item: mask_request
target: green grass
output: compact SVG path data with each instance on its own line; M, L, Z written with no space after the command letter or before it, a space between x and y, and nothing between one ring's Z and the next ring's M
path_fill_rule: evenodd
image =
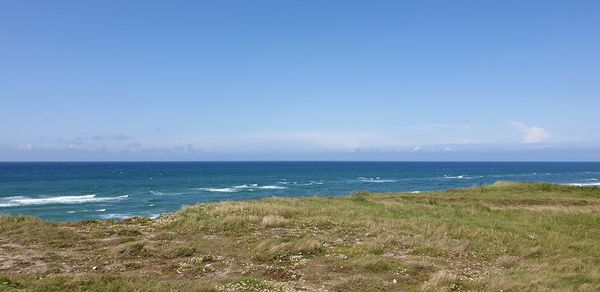
M519 291L528 290L551 291L599 291L600 284L600 188L571 187L546 184L528 184L504 182L483 187L417 194L396 193L378 194L360 192L344 197L273 198L261 200L194 205L153 220L138 218L122 221L51 223L30 217L0 216L0 290L35 291L84 290L89 291L282 291L326 289L330 291L382 291L389 290L426 291Z

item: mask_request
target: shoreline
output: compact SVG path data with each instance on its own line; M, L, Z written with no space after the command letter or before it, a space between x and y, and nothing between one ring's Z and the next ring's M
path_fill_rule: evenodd
M314 197L319 198L341 198L351 196L355 193L362 192L384 195L387 194L422 194L446 192L454 190L462 190L483 187L490 187L497 183L512 183L540 185L539 184L560 186L590 188L600 187L600 182L578 183L560 183L540 181L530 181L526 182L514 181L497 181L492 184L477 184L467 187L453 187L430 191L396 191L374 192L360 190L343 194L308 194L296 196L281 196L277 195L260 197L253 197L245 199L227 199L215 201L200 201L190 204L182 204L179 209L165 212L146 215L114 214L105 214L106 218L96 219L66 220L47 220L33 214L18 214L4 213L0 212L0 216L20 216L40 218L42 220L55 223L74 223L88 221L120 221L135 218L142 218L152 220L157 219L162 216L176 213L187 207L199 205L224 203L225 202L244 202L257 200L274 199L285 199L308 198ZM99 197L100 200L120 199L129 197L127 195L122 195L115 197ZM83 197L96 197L95 193L90 195L57 197L59 198L67 198L72 197L76 198ZM52 200L58 198L56 197L40 198L35 200ZM56 203L56 205L71 205L68 203ZM105 212L106 209L94 210L100 212ZM73 214L72 211L67 211L67 213Z

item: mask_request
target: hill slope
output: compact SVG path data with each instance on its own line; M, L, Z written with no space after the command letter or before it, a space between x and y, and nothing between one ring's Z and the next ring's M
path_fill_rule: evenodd
M380 194L358 193L345 197L272 198L260 200L196 205L154 220L135 218L123 221L52 223L29 217L0 216L0 290L130 290L149 291L184 290L260 291L326 290L330 291L439 290L523 290L598 291L600 285L600 188L571 187L543 184L498 183L488 187L417 194Z

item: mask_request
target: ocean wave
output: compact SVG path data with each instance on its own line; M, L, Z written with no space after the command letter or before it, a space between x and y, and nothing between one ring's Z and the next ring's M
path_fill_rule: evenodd
M291 184L299 186L306 186L317 185L321 185L323 184L323 180L310 180L312 181L304 182L299 182L293 181ZM282 181L277 182L277 184L284 185L288 185L290 182L284 180Z
M483 176L472 176L462 175L454 176L444 175L443 179L444 178L449 179L472 179L483 178Z
M323 181L313 181L315 180L304 183L296 183L296 185L301 186L307 186L318 185L322 185L323 183Z
M101 218L107 220L115 219L119 220L126 219L133 217L131 214L122 214L112 213L110 214L106 214L100 215Z
M112 201L125 199L129 195L125 195L114 197L97 197L94 193L89 195L69 196L45 197L38 198L22 197L23 196L15 197L9 197L5 198L0 201L0 207L5 207L28 206L39 205L62 204L79 204Z
M150 190L149 193L156 196L173 196L186 194L189 193L185 191L175 192L166 192Z
M587 187L596 186L600 186L600 182L597 182L593 183L567 183L563 185L574 186Z
M210 192L214 192L231 193L238 192L239 190L239 189L228 187L230 188L199 188L199 190L201 190Z
M382 179L379 177L369 178L363 177L359 177L358 180L359 182L372 183L387 183L396 182L396 180L388 179Z
M589 179L585 179L585 181L597 181L599 180L595 178L591 178Z
M242 191L253 191L256 189L271 190L286 189L288 188L284 186L272 185L259 186L258 184L243 184L245 185L240 185L236 186L221 188L198 188L198 190L208 191L209 192L213 192L232 193Z
M452 176L444 175L444 178L451 179L469 179L468 177L464 175Z
M233 186L233 188L238 189L247 189L254 188L258 187L258 184L249 184L251 185L243 184L245 185Z
M255 187L258 189L287 189L287 187L281 186L271 185L267 185L265 186L261 186Z

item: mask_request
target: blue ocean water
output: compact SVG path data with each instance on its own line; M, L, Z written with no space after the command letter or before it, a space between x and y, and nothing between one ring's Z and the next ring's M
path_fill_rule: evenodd
M361 190L377 192L417 192L469 187L482 183L489 184L499 181L536 181L583 185L600 185L600 163L581 163L481 162L67 162L62 163L0 163L0 213L34 215L51 221L75 221L91 219L119 219L135 216L157 216L164 212L176 211L184 205L227 200L242 200L274 196L293 197L315 195L342 195Z

